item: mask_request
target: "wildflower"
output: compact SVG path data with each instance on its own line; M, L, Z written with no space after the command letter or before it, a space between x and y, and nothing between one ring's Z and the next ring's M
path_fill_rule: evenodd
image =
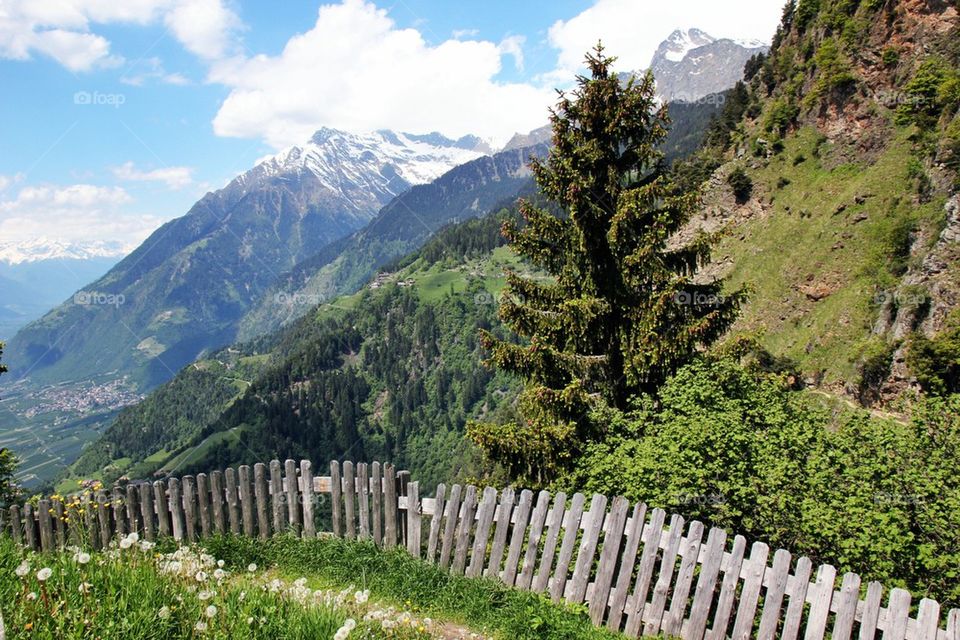
M199 582L203 582L207 580L208 576L204 571L198 571L195 576L196 581Z
M207 618L214 618L217 614L217 607L213 605L208 605L205 610L205 614Z
M139 536L137 532L132 532L126 537L133 543L135 543L139 541Z
M221 580L226 576L226 572L222 569L219 568L214 571L213 575L215 579L219 581Z
M29 600L36 600L37 596L37 592L31 592L27 594L26 598Z
M198 621L194 626L194 628L197 632L201 632L201 633L206 631L208 627L206 623L202 621Z
M355 600L358 604L365 604L369 599L369 590L362 591L357 591L354 596Z
M140 542L140 546L142 551L148 551L152 549L155 545L155 543L148 541L145 540Z
M248 617L247 620L247 624L252 626L252 625L254 622L254 618L252 617Z
M15 570L15 574L19 577L24 577L28 574L30 570L30 564L25 560L20 563L20 564Z
M129 538L124 538L120 540L119 544L120 548L125 550L130 548L133 544L133 540L132 542Z
M90 554L82 551L78 551L73 557L74 561L81 565L86 564L90 562L91 558Z
M215 596L215 592L203 590L205 591L199 591L198 598L201 601L205 601L210 599Z
M45 567L38 571L36 576L38 580L42 582L47 580L52 574L52 569Z
M219 568L222 568L225 564L224 560L220 559L222 560L217 560L217 563L216 563Z
M250 563L247 568L248 572L252 573L256 572L258 567L255 563Z
M78 590L81 594L85 594L89 592L89 591L92 586L92 584L88 582L83 582L79 585Z
M170 608L167 606L163 606L158 612L158 617L161 619L168 619L171 614Z
M303 588L306 584L308 580L304 577L302 577L295 580L294 585L299 588Z

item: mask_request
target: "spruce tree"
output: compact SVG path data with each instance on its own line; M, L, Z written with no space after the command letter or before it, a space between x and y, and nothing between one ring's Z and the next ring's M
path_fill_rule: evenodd
M521 377L526 382L518 403L521 422L507 424L473 423L468 433L493 461L503 464L512 477L532 485L545 485L575 457L584 443L602 435L603 426L591 424L587 414L599 404L624 409L637 394L654 393L665 378L718 338L735 320L743 293L723 295L720 282L696 279L697 271L709 258L710 238L701 234L688 243L676 244L675 235L691 217L699 201L696 193L680 193L669 183L658 147L666 135L669 122L666 106L657 102L652 74L623 81L612 69L613 61L599 44L586 59L591 77L579 76L571 94L562 92L551 114L554 144L546 161L533 161L531 167L542 196L560 209L558 216L525 200L519 204L524 224L504 223L503 232L515 252L550 277L527 277L508 272L499 318L522 340L503 340L484 330L480 337L493 365Z

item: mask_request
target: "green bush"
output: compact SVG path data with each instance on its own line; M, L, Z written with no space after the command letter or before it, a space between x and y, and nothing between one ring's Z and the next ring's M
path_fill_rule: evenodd
M751 179L742 168L737 167L727 176L727 181L733 191L737 203L742 204L749 200L752 193L753 184Z
M896 122L903 125L915 124L922 129L929 129L934 125L943 113L953 114L960 105L960 74L955 67L941 57L931 56L922 61L911 80L907 83L903 102L897 107Z
M956 325L947 329L932 339L928 338L921 334L917 334L912 337L907 354L907 364L922 389L929 394L940 396L960 393L960 327Z
M697 519L835 566L842 571L855 571L865 579L909 587L916 596L937 597L944 606L960 605L960 586L956 569L960 555L960 432L960 396L930 400L919 408L916 419L908 424L873 418L862 410L837 410L808 393L791 391L782 378L755 374L728 360L698 362L681 370L662 390L658 399L640 399L631 413L596 416L611 428L606 441L593 445L561 486L566 488L621 495Z

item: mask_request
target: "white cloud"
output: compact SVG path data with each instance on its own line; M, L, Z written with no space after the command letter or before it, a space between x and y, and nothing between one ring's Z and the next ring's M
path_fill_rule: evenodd
M209 78L233 89L214 119L214 132L223 136L261 137L276 148L306 140L320 125L358 131L387 128L417 132L440 131L452 137L470 133L503 140L517 131L526 131L541 125L547 118L546 108L555 100L552 91L527 84L496 82L505 53L517 57L519 42L513 39L504 50L494 42L449 40L432 47L416 29L399 29L384 10L362 0L344 0L342 4L321 6L314 26L307 32L292 37L279 55L228 59L213 65Z
M473 38L479 35L479 29L471 28L466 29L457 29L452 32L452 37L455 39Z
M111 45L107 38L93 31L91 26L121 23L144 25L162 20L186 49L205 59L211 59L225 54L234 46L236 34L241 25L239 16L222 0L34 0L1 0L0 5L0 58L27 60L35 53L51 57L68 69L77 72L118 65L123 62L123 57L111 53Z
M565 77L581 67L586 53L601 39L609 54L618 57L617 68L625 70L639 70L647 67L657 46L676 28L697 27L716 37L754 39L769 42L781 17L784 0L742 0L734 3L711 0L684 0L680 2L654 2L650 0L596 0L592 6L569 20L559 20L549 29L548 38L551 46L559 50L557 69L549 78Z
M128 247L136 246L164 221L154 215L126 213L122 208L133 201L126 191L119 187L106 187L87 184L75 184L64 186L41 185L22 187L14 198L0 199L0 238L5 242L22 242L44 237L67 242L117 241Z
M165 84L182 85L190 84L190 80L181 73L168 73L159 57L151 57L136 61L126 69L120 78L120 82L134 86L141 86L149 80L155 80Z
M167 167L146 171L136 169L133 162L128 162L112 169L115 177L121 180L130 181L162 182L170 189L179 189L192 184L192 169L188 167Z
M519 72L524 70L524 61L523 46L525 42L525 37L521 35L513 35L505 37L498 46L500 52L513 57L515 66Z

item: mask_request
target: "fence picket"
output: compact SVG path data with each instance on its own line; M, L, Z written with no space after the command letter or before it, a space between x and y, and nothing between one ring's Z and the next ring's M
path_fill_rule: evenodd
M456 532L456 542L451 571L456 575L462 575L465 569L467 554L470 548L471 537L477 505L477 488L470 484L466 489Z
M224 471L226 490L226 507L229 523L230 532L235 535L240 535L242 528L238 494L238 481L236 469L228 468Z
M52 518L52 505L48 499L41 499L38 503L37 511L41 550L47 552L52 551L55 545Z
M533 493L529 490L522 490L515 514L515 518L505 565L501 577L502 582L508 586L513 586L517 576L519 559L526 536L526 530L532 506Z
M692 521L689 525L686 540L681 543L681 558L676 581L673 588L670 606L663 618L661 628L666 635L678 635L682 628L690 591L700 551L704 527L700 521Z
M653 596L649 605L644 612L644 635L653 635L658 633L660 629L670 586L673 576L682 538L682 533L685 522L680 515L672 515L667 542L661 558L659 575L653 590Z
M780 620L780 616L790 570L791 554L783 549L778 549L774 554L771 572L764 602L758 634L758 640L773 640L776 636Z
M460 499L462 488L459 484L454 484L451 488L451 494L446 506L444 528L439 560L439 566L445 569L449 567L453 551L456 530L458 523L460 508Z
M127 522L129 523L129 528L130 532L141 532L138 520L139 510L137 497L138 497L137 487L132 484L128 484L125 489L126 497L126 502L125 502Z
M893 588L890 593L887 611L886 629L883 636L884 640L905 640L908 626L911 599L911 595L906 590L898 588Z
M300 464L301 492L301 497L303 520L303 529L302 533L304 538L312 538L316 537L315 501L314 486L314 479L312 469L312 464L310 460L301 460Z
M859 640L872 640L875 636L879 619L879 615L882 601L883 589L882 585L878 582L870 582L868 586L860 621L860 625Z
M169 507L169 501L166 492L166 488L163 481L159 480L153 483L154 493L154 503L158 519L158 532L160 536L169 536L172 532Z
M544 540L543 549L540 559L539 568L532 583L532 591L542 594L548 587L549 581L565 510L566 502L566 493L558 492L554 497L553 505L547 518L547 533Z
M422 546L421 519L421 506L419 494L419 482L415 481L409 483L407 487L407 507L406 511L407 519L407 550L409 554L416 558L420 558Z
M287 516L289 527L296 536L300 536L302 532L302 525L299 490L299 482L297 472L297 465L295 461L291 459L286 459L284 465L286 484Z
M631 637L639 636L644 611L647 605L647 598L650 588L663 531L666 513L661 509L653 509L650 522L644 529L644 544L632 598L627 604L627 619L625 627L625 634Z
M728 565L725 570L712 627L708 635L709 640L720 640L727 637L726 632L731 616L742 564L746 547L746 541L744 536L735 536Z
M255 537L255 531L254 514L255 508L253 500L252 483L249 465L241 465L238 469L238 495L240 504L243 533L246 537Z
M382 515L382 505L383 495L381 467L380 463L376 461L371 465L371 487L372 497L371 514L372 520L371 525L373 540L378 546L383 544Z
M345 523L345 537L352 540L356 538L356 528L355 497L356 493L354 464L350 461L345 461L342 466L344 491Z
M331 494L332 527L333 533L336 537L341 537L343 529L342 522L342 483L339 462L335 460L330 462Z
M169 502L171 514L171 519L174 538L179 541L183 540L185 527L180 479L175 478L170 478L168 482Z
M827 621L830 611L830 605L834 592L834 587L836 575L836 569L830 565L821 565L817 571L817 576L805 631L805 640L821 640L825 637Z
M96 514L94 510L92 496L90 492L84 492L81 499L81 503L84 513L84 526L86 530L87 537L87 541L92 548L96 549L98 545L98 539L96 523ZM148 490L153 491L152 486ZM19 517L17 523L19 527Z
M711 528L704 550L704 559L695 590L689 618L681 629L681 636L686 640L701 640L705 633L710 608L714 598L715 589L723 559L726 540L726 532L718 528ZM789 565L789 555L786 563Z
M515 490L511 487L507 487L501 493L500 502L495 516L496 524L490 555L484 575L488 577L499 577L501 569L501 563L505 549L510 527L510 523L515 497Z
M199 473L196 477L197 487L198 509L201 536L205 538L209 537L213 534L210 510L210 495L209 484L207 475L203 473Z
M613 500L609 514L606 519L607 527L605 532L598 566L590 600L589 613L595 625L600 626L606 615L610 592L616 566L621 550L621 544L627 519L629 503L625 498L617 497Z
M383 546L386 548L392 548L397 546L398 533L398 513L397 490L397 481L396 470L392 464L386 463L384 467L383 485L384 489L384 539Z
M474 542L469 565L466 571L467 577L476 577L480 575L486 559L487 545L495 513L497 498L497 491L492 487L486 487L483 492L483 498L477 513L477 522Z
M194 477L187 475L182 478L182 498L184 506L184 527L185 539L192 542L196 539L196 515L195 482Z
M839 596L836 600L836 613L834 625L830 636L832 640L848 640L852 634L858 602L861 579L856 573L846 573L843 577Z
M12 505L9 509L10 518L11 536L14 542L18 545L22 545L24 540L23 535L23 531L20 510L17 505Z
M558 603L563 599L567 583L569 569L577 539L579 535L579 529L585 503L585 496L580 493L575 493L571 501L570 509L566 512L563 525L564 533L556 566L550 588L550 596L553 603Z
M215 533L221 535L227 533L228 529L224 507L225 491L223 472L216 470L210 474L210 498L212 522Z
M529 536L520 571L515 583L518 588L529 590L531 586L542 534L550 503L551 495L546 491L540 491L537 501L530 518L529 527Z
M435 563L437 558L436 555L438 546L445 503L445 485L441 483L437 487L435 492L434 507L434 512L431 518L426 556L426 560L431 563Z
M945 636L946 636L945 640L960 640L960 609L951 609L948 615Z
M359 533L359 538L367 540L370 539L369 505L369 489L370 489L368 465L364 463L357 464L358 488Z
M812 569L812 561L806 557L802 557L797 561L792 582L793 588L789 589L792 581L788 578L788 590L790 594L790 599L784 621L781 637L785 640L793 640L798 637L799 631L803 616L807 593L810 585L810 577Z
M742 585L738 608L733 630L732 638L736 640L748 640L753 630L761 591L769 553L769 547L761 542L757 542L752 545L750 557L747 561L747 573Z
M254 492L256 501L257 519L259 536L262 540L268 538L270 534L269 498L269 490L266 472L266 465L257 462L254 466Z
M144 538L152 543L155 539L155 531L152 486L148 483L144 482L139 485L141 515L143 526Z
M606 627L613 631L619 631L626 606L645 521L647 506L643 503L637 503L634 507L626 534L626 541L616 581L612 593Z
M114 532L117 537L122 537L127 533L126 522L126 509L123 502L123 495L119 485L112 488L111 497L111 501L113 516L113 522Z

